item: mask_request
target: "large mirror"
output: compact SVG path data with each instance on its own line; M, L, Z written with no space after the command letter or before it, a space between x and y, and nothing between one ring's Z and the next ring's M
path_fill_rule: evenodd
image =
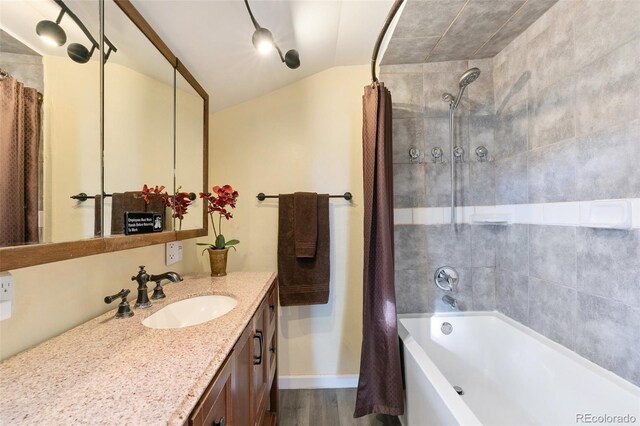
M2 112L0 187L4 200L0 205L0 246L61 242L90 238L97 234L95 202L83 203L70 197L79 193L100 194L100 73L98 55L80 58L78 54L89 52L99 36L98 1L68 0L64 2L48 1L1 1L0 6L0 53Z
M203 140L204 118L204 100L192 85L181 74L177 72L176 80L176 191L197 193L204 192L203 186L204 170L196 167L204 162ZM175 218L174 227L178 230L190 230L202 227L202 215L203 203L200 198L195 198L181 221L180 217Z
M124 216L126 212L154 212L162 215L162 230L172 230L171 208L167 208L162 197L158 195L150 196L148 205L141 193L143 185L164 187L163 193L174 194L174 85L175 69L159 51L114 2L106 1L105 6L105 35L117 50L111 53L104 66L105 91L104 96L104 159L104 185L106 193L104 207L104 236L124 234ZM202 139L199 146L202 152Z
M134 236L122 236L122 225L117 219L123 211L140 210L139 203L129 209L124 194L139 193L144 185L163 185L171 198L179 186L182 191L197 193L206 190L206 171L208 95L128 0L68 0L23 0L0 2L0 79L4 82L16 77L23 85L14 84L9 92L15 94L17 86L29 88L34 104L25 128L37 143L19 156L36 164L29 172L17 177L5 173L4 163L16 162L5 152L15 153L13 148L3 151L0 169L0 186L7 205L14 205L15 209L1 212L3 220L22 208L27 214L15 220L24 228L0 241L0 270L7 270L72 258L207 235L205 216L202 201L196 198L181 222L173 219L171 206L162 208L165 216L161 232ZM104 84L101 96L99 7L104 7ZM101 103L103 103L104 124L101 128ZM158 206L143 204L142 209L154 209ZM3 132L6 116L3 111Z

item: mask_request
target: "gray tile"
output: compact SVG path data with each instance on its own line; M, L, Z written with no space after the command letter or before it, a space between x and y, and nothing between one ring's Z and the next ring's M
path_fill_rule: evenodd
M529 1L495 34L491 38L480 51L478 55L493 57L507 46L513 39L524 31L553 5L558 0L538 0L534 1Z
M428 54L438 41L440 36L434 37L410 38L393 38L390 40L381 63L382 65L395 64L419 64L423 63Z
M496 268L472 268L472 275L473 307L474 311L481 311L496 310L495 280Z
M513 0L506 2L496 2L492 0L476 0L467 4L454 23L433 52L432 60L446 60L472 57L473 53L483 45L484 41L497 31L526 0Z
M575 346L575 334L577 303L577 291L573 288L555 284L532 277L529 277L529 326L536 331L572 350Z
M386 65L382 64L380 66L380 80L384 82L384 77L389 74L411 74L422 73L423 65L421 64L390 64Z
M425 155L431 160L431 150L435 147L440 147L444 152L444 156L447 161L450 157L449 130L449 120L448 116L442 116L438 117L428 117L424 118L425 145ZM454 124L453 128L454 140L455 145L459 145L468 151L469 143L469 117L464 114L456 114L454 117Z
M529 152L528 157L528 199L530 203L558 202L576 200L578 196L577 189L577 168L582 166L577 158L579 147L571 138L570 140L534 150Z
M423 124L422 119L416 118L402 118L398 119L393 119L393 163L410 163L409 150L412 148L416 148L423 152L425 151Z
M466 206L483 205L491 205L495 204L495 168L493 162L479 162L471 158L468 165L469 175L467 191L464 192L464 202Z
M495 157L496 146L495 143L495 139L496 117L493 115L470 115L468 119L469 125L469 161L476 161L475 149L480 146L484 146L489 150L490 158Z
M640 385L640 359L638 355L640 351L640 309L631 307L611 300L589 295L579 292L578 300L576 336L576 352L609 370L617 374L636 385Z
M428 163L426 164L428 187L426 193L426 207L441 207L450 205L451 181L449 164L433 163Z
M578 275L577 284L580 291L616 300L635 307L640 307L640 230L624 231L582 228L577 229L577 257Z
M495 191L497 204L522 204L528 202L527 164L527 153L522 153L510 157L497 159L495 161Z
M560 80L566 82L567 78L573 71L574 45L573 30L574 24L570 15L559 21L554 21L536 36L529 40L527 48L527 62L531 72L530 89L535 93Z
M434 163L426 163L427 175L426 179L428 183L426 194L426 207L445 207L451 205L451 179L450 164ZM456 184L454 189L456 202L457 205L462 205L468 185L468 168L467 164L461 164L457 163L455 170L455 180Z
M427 239L426 226L422 225L394 225L395 259L395 269L400 271L413 270L424 270L427 260Z
M429 280L426 265L420 270L413 270L395 269L395 285L396 293L397 313L419 313L430 312L429 307L428 292L427 285L433 284L433 280Z
M494 96L492 70L491 68L487 68L483 61L474 61L479 63L475 66L481 70L480 75L477 80L467 87L468 101L470 106L469 110L471 114L482 115L493 115L495 111L494 104Z
M527 100L528 96L528 87L531 73L527 66L526 55L526 43L519 49L517 44L512 44L499 55L495 58L493 71L494 89L494 98L495 110L497 115L502 115L505 110L512 106ZM501 58L503 62L496 62Z
M495 131L495 158L500 158L509 157L515 154L526 152L528 148L528 106L526 101L512 105L498 113L496 116Z
M624 198L635 198L640 197L640 170L639 166L640 152L640 119L636 121L599 132L578 140L577 165L576 177L578 198L582 200Z
M469 62L466 60L453 60L455 61L431 62L424 63L422 69L424 73L447 73L461 75L465 71L470 68Z
M426 254L428 264L435 267L446 266L468 266L470 262L471 230L470 225L461 224L454 229L449 225L431 225L426 227Z
M575 11L575 21L581 24L575 26L576 66L585 66L596 58L600 57L622 44L640 36L640 3L636 0L620 0L605 2L591 0L578 2Z
M513 224L514 225L497 227L496 262L496 267L505 270L516 272L521 275L528 275L529 268L528 261L528 229L529 225Z
M394 188L394 208L426 207L425 172L426 164L394 164L393 170Z
M454 292L446 292L438 288L435 284L433 278L435 273L436 267L432 267L428 272L430 280L427 286L428 295L430 307L430 312L448 312L452 311L451 307L442 301L443 296L448 294L455 298L457 302L457 309L461 311L468 311L473 310L473 298L472 275L472 269L455 265L448 265L455 268L459 275L459 279Z
M390 73L388 74L381 74L380 78L391 92L392 96L393 109L392 113L394 118L399 118L416 117L421 115L423 110L423 104L422 73Z
M496 253L498 242L498 238L503 227L488 225L471 225L471 266L476 267L496 267Z
M610 53L593 62L587 67L579 69L574 77L577 83L576 90L576 129L577 135L586 135L590 133L636 119L640 117L640 109L638 105L640 94L640 42L635 40L617 48Z
M528 277L525 275L520 275L514 272L501 269L496 269L496 302L497 310L517 321L525 325L529 324L528 305Z
M576 227L529 225L529 275L537 278L575 288L576 284L577 270L576 258L577 254L576 243Z
M575 80L563 80L549 86L532 96L529 108L529 130L528 134L529 148L533 149L555 143L575 136L575 119L574 115L575 105Z
M441 36L458 12L464 3L464 0L422 0L420 1L411 1L407 2L393 34L393 38Z

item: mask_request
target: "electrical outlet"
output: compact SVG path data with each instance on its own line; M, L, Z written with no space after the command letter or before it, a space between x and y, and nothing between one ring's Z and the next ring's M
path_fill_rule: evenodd
M14 300L15 298L14 283L12 275L9 273L0 273L0 321L11 317Z
M166 265L171 265L178 262L182 260L183 247L181 241L176 241L172 242L166 243Z

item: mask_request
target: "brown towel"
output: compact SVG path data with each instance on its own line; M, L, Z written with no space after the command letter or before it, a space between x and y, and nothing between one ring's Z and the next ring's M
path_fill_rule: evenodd
M316 248L318 229L318 212L317 201L318 197L316 193L300 192L294 193L294 232L295 254L297 258L314 258L316 254Z
M280 194L279 199L278 259L279 290L281 306L309 305L314 304L327 304L329 295L330 261L329 214L329 199L328 194L317 195L317 240L315 258L296 258L294 239L295 227L294 194Z
M147 206L140 191L132 191L134 192L113 193L112 198L111 231L112 235L124 233L124 212L153 212L161 214L163 218L163 224L165 219L165 209L164 202L158 197L151 197L151 203Z

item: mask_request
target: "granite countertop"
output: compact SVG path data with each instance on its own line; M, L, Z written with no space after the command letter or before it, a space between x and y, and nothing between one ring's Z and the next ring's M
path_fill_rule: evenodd
M147 309L134 309L135 315L127 319L114 319L115 309L0 363L0 425L18 424L165 425L182 425L230 352L275 278L275 273L235 272L219 279L203 274L187 274L181 284L168 283L164 287L167 297L161 301L152 301L153 306ZM142 320L172 302L206 294L221 294L234 296L238 301L237 306L226 315L201 324L179 329L150 329L141 324ZM129 296L132 308L135 301L135 291Z

